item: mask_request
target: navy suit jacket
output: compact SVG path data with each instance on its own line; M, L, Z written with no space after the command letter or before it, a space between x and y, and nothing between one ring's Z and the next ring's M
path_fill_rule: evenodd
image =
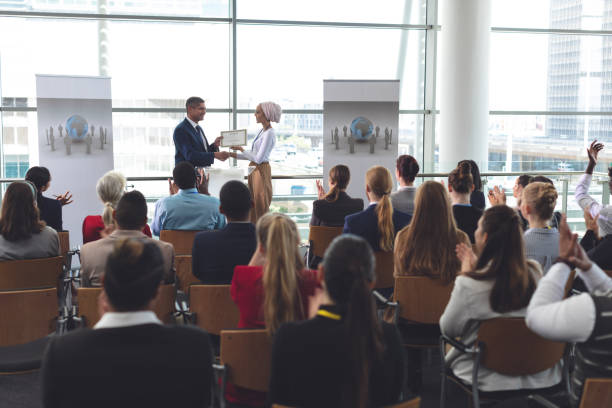
M371 246L374 251L380 251L380 234L378 228L378 219L375 210L377 205L370 205L364 210L358 213L346 216L343 231L345 233L351 233L363 237ZM412 216L395 210L393 212L392 218L394 226L394 234L410 223Z
M46 224L57 231L62 231L62 206L60 201L42 196L39 192L37 199L37 204L39 209L40 215L40 219L46 222Z
M188 161L195 166L204 167L212 165L214 161L214 152L219 151L217 146L209 143L209 152L206 151L202 138L188 120L185 118L182 122L177 125L173 134L173 139L175 146L175 165L183 161Z
M192 252L192 274L205 284L228 284L232 282L234 267L238 265L247 265L256 249L256 239L255 228L252 223L240 223L230 222L223 229L212 231L203 231L197 234L194 240Z

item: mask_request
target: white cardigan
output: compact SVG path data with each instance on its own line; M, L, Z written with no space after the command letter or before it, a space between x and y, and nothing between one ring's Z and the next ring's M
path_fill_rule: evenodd
M441 332L450 337L459 337L460 341L468 345L473 344L477 337L480 321L501 317L524 317L526 313L526 308L506 313L497 313L491 309L489 297L493 286L493 280L477 280L464 276L457 276L450 300L440 320ZM503 375L487 369L481 366L479 370L479 389L483 391L492 391L522 389L533 389L553 386L559 383L562 378L561 362L552 368L529 376L513 376ZM466 383L471 384L472 378L473 359L471 355L463 354L452 348L446 356L446 360L450 365L454 374ZM539 278L542 274L541 267L537 262L529 260L528 264L530 272Z

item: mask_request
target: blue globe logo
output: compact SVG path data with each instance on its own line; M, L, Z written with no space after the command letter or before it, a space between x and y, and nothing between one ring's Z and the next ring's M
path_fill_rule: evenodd
M83 140L87 134L88 130L88 124L86 120L82 117L78 115L72 115L66 122L66 131L70 138L74 140Z
M353 120L350 126L353 136L358 142L364 142L368 140L372 134L373 130L373 125L371 121L365 117L359 116Z

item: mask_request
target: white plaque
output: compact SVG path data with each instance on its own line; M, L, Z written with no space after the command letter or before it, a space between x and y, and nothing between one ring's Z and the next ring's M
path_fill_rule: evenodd
M222 147L241 146L245 146L247 143L247 129L238 129L240 130L224 131L221 132L222 139L221 144Z

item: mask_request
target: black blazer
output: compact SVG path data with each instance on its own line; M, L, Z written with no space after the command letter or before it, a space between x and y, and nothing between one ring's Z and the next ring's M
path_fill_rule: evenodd
M283 324L275 336L272 354L270 388L267 402L290 406L309 407L335 407L342 406L341 402L345 383L351 374L350 340L346 338L342 322L318 315L310 320ZM371 406L384 406L396 403L399 399L404 383L404 353L396 326L382 322L384 349L381 361L376 362L370 371L370 385L369 390ZM337 313L336 307L324 306L321 308Z
M313 202L313 208L310 225L319 226L344 226L345 216L362 211L364 204L362 198L352 198L344 192L340 192L338 199L334 202L330 202L324 199L320 199Z
M477 228L478 222L482 215L483 211L474 206L460 205L453 205L452 209L455 220L458 228L464 232L468 235L472 244L476 243L474 233Z
M57 231L62 231L62 205L58 200L45 197L40 193L38 193L37 200L37 204L39 209L40 215L40 219L46 222L47 225L51 227Z
M240 223L230 222L223 229L212 231L202 231L195 236L192 252L192 274L205 284L230 284L233 276L234 267L238 265L247 265L256 249L256 239L255 228L252 223Z
M212 353L207 333L197 328L185 326L165 326L153 324L146 324L121 328L95 329L81 329L62 336L54 336L49 343L44 357L42 369L42 384L43 406L47 408L96 407L100 408L137 406L142 407L209 407L212 379Z
M346 216L343 231L345 233L351 233L362 237L368 241L374 251L380 251L380 234L378 228L378 219L375 211L376 205L370 205L364 210L358 213ZM392 218L394 226L394 234L410 223L412 216L395 210L393 212Z
M471 193L470 198L470 203L476 208L482 210L484 210L486 205L485 200L485 196L483 192L478 190L476 190Z
M188 120L185 118L182 122L177 125L173 134L173 139L175 146L175 165L183 161L189 161L195 166L199 166L204 167L212 165L214 161L214 152L218 152L218 148L215 144L210 145L207 152L202 138Z

